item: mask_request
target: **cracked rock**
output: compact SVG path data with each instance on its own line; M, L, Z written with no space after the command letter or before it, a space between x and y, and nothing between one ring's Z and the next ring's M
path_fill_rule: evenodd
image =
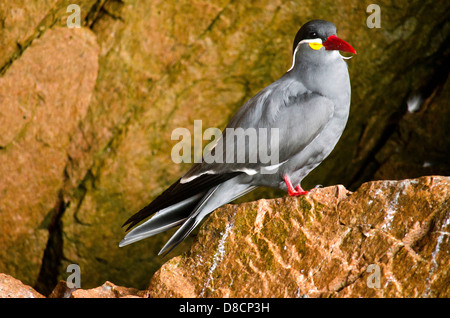
M0 101L2 101L0 116L0 177L0 213L2 221L0 223L0 269L12 275L17 276L28 284L33 284L38 275L48 237L47 223L52 217L59 193L64 184L64 170L69 161L66 149L69 145L73 134L86 115L97 76L98 64L98 46L91 31L84 29L55 28L48 31L27 48L20 58L14 62L0 79Z
M167 262L151 279L149 290L151 297L398 297L450 297L449 275L450 249L450 177L431 176L408 180L367 182L352 194L341 185L312 190L307 196L263 200L237 205L228 205L216 211L203 225L190 251Z

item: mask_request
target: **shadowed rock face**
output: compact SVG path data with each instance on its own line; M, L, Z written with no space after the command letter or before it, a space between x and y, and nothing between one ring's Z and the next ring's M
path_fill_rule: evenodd
M273 200L264 200L238 205L228 205L216 211L203 225L194 244L189 252L168 261L152 278L149 289L151 297L394 297L450 297L449 275L450 249L450 177L424 177L410 180L369 182L364 184L353 194L341 186L335 186L313 190L309 195L298 198L287 197ZM379 285L375 279L378 271Z
M203 129L214 127L222 128L241 105L260 90L280 77L290 67L293 39L299 27L312 18L331 20L338 28L338 35L357 49L358 55L348 61L352 87L352 104L348 126L334 152L305 182L304 189L320 184L326 185L341 184L352 190L373 179L401 179L435 174L449 175L450 140L448 136L449 66L450 2L437 5L432 1L377 2L381 8L381 29L369 29L366 25L366 6L361 0L351 4L346 1L236 1L151 1L79 0L82 29L68 29L66 25L68 1L45 0L32 2L0 1L0 244L0 272L8 273L48 295L58 281L67 278L66 268L70 264L79 264L86 289L97 286L108 280L126 286L145 288L149 278L166 260L155 256L171 233L166 233L121 249L117 245L124 235L121 225L128 217L148 203L187 170L188 165L175 165L170 158L172 146L171 133L175 128L185 127L193 131L193 121L202 119ZM264 189L243 199L269 198L281 195Z

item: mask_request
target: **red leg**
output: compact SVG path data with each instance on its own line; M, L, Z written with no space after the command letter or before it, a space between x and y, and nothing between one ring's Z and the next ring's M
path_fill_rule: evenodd
M284 178L288 191L289 196L296 196L305 195L309 193L308 191L304 191L299 184L294 188L288 176L286 175L285 174Z

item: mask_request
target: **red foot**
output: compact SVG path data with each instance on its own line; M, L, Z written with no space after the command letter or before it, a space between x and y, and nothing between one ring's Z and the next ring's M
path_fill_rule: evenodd
M299 196L308 194L309 192L302 189L299 183L294 190L294 188L288 176L286 174L284 177L284 180L287 186L289 196Z

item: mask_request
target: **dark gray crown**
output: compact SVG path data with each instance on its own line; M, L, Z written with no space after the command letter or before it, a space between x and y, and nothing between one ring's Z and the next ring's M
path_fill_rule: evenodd
M312 20L303 25L299 30L296 35L294 41L293 48L293 52L294 52L299 42L305 39L310 39L321 38L324 43L328 37L336 34L336 26L332 23L328 21L324 20L320 20Z

